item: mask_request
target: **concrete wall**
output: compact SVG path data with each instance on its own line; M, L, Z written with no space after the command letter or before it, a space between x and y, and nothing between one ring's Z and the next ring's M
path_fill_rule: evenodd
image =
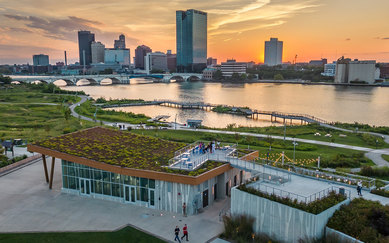
M341 205L350 201L346 200L317 215L316 215L282 204L245 192L241 191L236 188L232 188L231 205L231 215L241 215L243 214L251 216L255 218L254 229L257 233L264 233L276 240L283 242L297 242L301 239L321 238L324 234L325 228L328 220Z
M338 240L338 242L347 243L363 243L363 241L358 240L348 235L341 232L328 227L326 227L326 236L331 236L335 237L336 240Z
M203 192L208 189L208 206L212 205L214 201L216 192L216 200L223 199L226 197L226 183L233 186L235 174L237 177L237 184L240 184L240 170L236 169L233 169L222 174L210 179L199 185L191 185L161 181L156 181L155 196L155 205L156 209L178 213L183 213L183 204L185 201L187 208L187 214L190 215L196 214L197 210L203 208ZM217 188L215 193L215 184L217 184Z
M375 62L367 62L369 61L364 62L362 61L361 63L357 62L350 62L349 67L349 72L348 81L364 81L370 84L374 84L375 78Z

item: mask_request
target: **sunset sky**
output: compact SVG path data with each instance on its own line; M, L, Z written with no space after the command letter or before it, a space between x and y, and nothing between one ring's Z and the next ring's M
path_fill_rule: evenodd
M63 51L67 50L70 62L78 61L77 31L81 29L94 31L97 40L102 42L108 47L113 47L113 42L121 32L126 35L126 41L133 57L135 47L142 44L150 46L153 51L164 51L170 49L175 52L175 10L198 9L208 13L208 56L216 57L219 62L231 58L241 61L263 62L264 41L272 37L277 37L284 42L284 61L292 61L297 53L297 63L322 58L333 60L342 55L353 58L372 59L383 62L389 62L389 0L215 0L211 1L199 0L194 1L184 0L113 0L109 1L97 0L0 0L0 64L32 63L32 55L42 53L50 55L50 62L63 61Z

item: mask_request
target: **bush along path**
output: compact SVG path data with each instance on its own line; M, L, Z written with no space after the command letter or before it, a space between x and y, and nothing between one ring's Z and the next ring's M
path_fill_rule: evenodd
M299 138L285 137L286 141L293 141L312 144L341 148L349 149L363 152L377 154L379 158L382 155L389 155L389 149L374 149L365 147L349 145L342 144L329 142L306 139ZM199 132L206 132L220 134L229 134L233 135L238 134L242 136L250 136L260 138L268 138L269 136L268 134L262 134L243 132L226 131L222 130L204 129L191 129L187 127L178 124L170 123L170 127L167 127L167 129L173 129L190 131ZM74 117L89 121L110 126L116 126L120 123L116 122L111 122L99 120L95 120L78 114L75 110L75 108L90 99L88 96L80 95L81 100L78 102L70 106L71 113ZM125 125L126 128L138 128L140 124L133 124L122 122L120 122L121 125ZM372 157L373 162L379 166L389 166L389 162L385 165L380 161L376 160L376 156ZM274 139L284 140L284 136L271 136ZM343 128L338 128L325 124L321 124L338 130ZM343 129L349 132L353 132L351 130ZM386 143L388 141L385 139Z

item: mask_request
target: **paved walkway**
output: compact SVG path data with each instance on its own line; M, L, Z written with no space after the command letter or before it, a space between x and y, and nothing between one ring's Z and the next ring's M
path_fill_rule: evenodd
M285 137L286 141L294 141L312 144L328 146L332 147L349 149L374 154L381 156L381 154L389 155L389 149L375 149L357 146L328 142L314 140L304 139L299 138ZM207 129L192 129L185 126L178 125L176 126L172 125L166 129L173 129L190 131L195 132L206 132L220 134L228 134L232 135L237 134L244 136L251 136L261 138L266 138L270 136L268 134L262 134L242 132L227 131ZM82 119L90 121L95 121L93 119L83 116L82 116L75 112L74 108L80 104L84 103L89 97L87 96L80 96L81 100L77 103L70 106L71 112L74 117L79 117ZM341 128L334 127L330 125L324 124L320 124L331 128L343 131L352 132L354 131ZM124 125L128 127L136 128L140 126L138 125L127 123L120 122L120 124ZM376 162L375 159L379 157L373 156L373 162L380 166L384 166L381 160ZM118 123L102 121L104 125L116 126ZM275 136L271 135L272 138L282 140L285 138L283 136ZM389 144L389 136L383 135L385 137L385 141ZM386 164L389 166L389 163Z
M37 231L41 232L60 231L114 230L126 224L130 224L159 236L171 242L174 238L173 232L176 225L182 228L185 223L188 225L190 242L196 242L203 243L215 237L222 232L223 226L219 219L218 213L227 204L226 200L217 202L196 216L183 217L179 214L161 211L138 206L68 194L61 193L62 181L60 162L56 162L54 176L53 189L49 190L48 185L45 181L42 160L37 162L15 171L0 178L0 232L16 232Z

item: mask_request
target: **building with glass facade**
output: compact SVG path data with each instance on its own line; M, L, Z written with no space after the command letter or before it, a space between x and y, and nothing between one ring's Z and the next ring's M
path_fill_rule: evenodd
M78 37L79 51L79 55L80 65L89 65L92 61L92 56L91 45L94 40L95 42L95 35L89 31L78 31ZM85 57L85 61L84 59Z
M185 11L176 11L176 36L177 58L177 72L200 72L206 67L207 61L207 13L192 9Z
M222 159L210 160L209 156L198 153L197 146L188 147L183 144L135 134L130 132L98 127L95 127L28 145L28 151L42 153L43 164L46 180L51 188L53 182L55 159L61 159L62 173L62 192L99 199L109 200L127 204L132 204L155 209L179 213L183 213L183 204L186 203L186 211L188 215L196 214L199 209L212 205L214 201L228 196L232 187L244 181L244 172L231 166ZM46 156L52 156L50 174L47 168ZM224 154L224 149L213 153L218 158Z

